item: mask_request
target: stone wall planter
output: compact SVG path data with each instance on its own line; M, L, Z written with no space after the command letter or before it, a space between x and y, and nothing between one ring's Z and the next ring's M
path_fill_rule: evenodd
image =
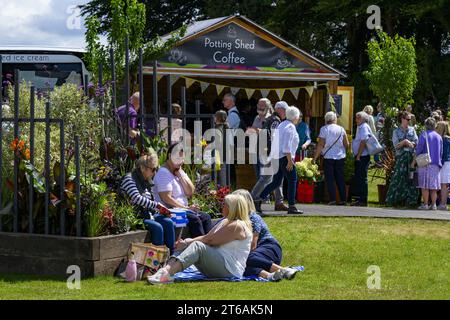
M74 237L20 233L8 233L0 232L0 273L14 273L67 276L66 271L69 265L78 265L81 270L82 277L88 277L102 275L112 275L115 269L126 255L130 242L148 242L148 232L143 230L122 234L90 238L84 237Z

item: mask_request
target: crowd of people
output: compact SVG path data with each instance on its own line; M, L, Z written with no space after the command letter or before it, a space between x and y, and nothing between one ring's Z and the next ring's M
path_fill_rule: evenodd
M251 191L240 189L225 197L222 213L223 218L214 223L209 215L200 211L199 207L189 204L189 199L195 194L195 186L183 169L184 153L182 142L172 143L167 153L166 162L160 167L157 153L142 155L136 162L134 170L122 178L121 191L130 198L138 216L142 218L151 235L151 242L156 245L165 245L170 249L171 257L166 265L148 278L148 282L154 284L173 282L173 275L193 265L206 276L216 278L258 276L273 281L293 278L298 270L281 266L282 248L270 232L262 217L261 204L274 191L276 210L286 210L290 214L303 213L296 208L297 176L294 163L303 158L305 149L312 143L311 130L297 107L288 105L285 101L277 101L273 108L270 100L263 98L257 104L257 115L251 127L244 128L232 94L226 94L223 101L226 111L218 111L215 115L216 128L223 133L228 129L245 128L251 134L266 130L268 141L267 158L260 157L257 149L257 161L254 166L257 182ZM416 120L409 107L399 113L397 126L393 131L391 139L395 150L395 163L386 200L387 204L394 206L414 206L418 204L420 192L423 201L418 208L424 210L447 210L448 186L450 182L450 127L441 112L435 112L424 121L424 130L418 135L412 122ZM367 206L368 188L368 171L372 158L369 148L370 137L380 137L384 119L380 108L374 118L372 106L367 106L355 115L356 133L351 142L345 129L338 124L338 115L332 111L326 112L318 137L313 160L323 159L323 167L330 205L346 205L349 198L344 181L345 160L350 150L354 157L353 195L358 197L353 206ZM181 208L186 209L190 238L182 239L176 236L175 224L171 218L170 208ZM288 207L283 204L283 179L287 181ZM131 102L135 113L138 109L138 96L134 95ZM383 160L383 153L374 158L375 163ZM133 127L129 137L138 135ZM224 178L224 172L219 172L219 180ZM118 111L124 113L125 106ZM338 190L340 200L336 201Z
M260 144L248 151L253 160L256 183L250 191L257 212L262 213L261 206L273 194L274 210L295 214L303 213L295 206L297 187L297 177L294 165L305 157L305 152L312 143L311 130L303 118L302 112L295 106L290 106L284 101L277 101L273 107L269 99L263 98L258 101L256 108L257 114L251 126L247 126L236 105L236 98L232 93L226 93L222 101L225 110L220 110L215 113L215 127L219 132L219 137L225 139L227 129L237 130L242 129L248 134L260 134L263 129L267 137L267 150L259 150ZM395 167L392 173L386 199L387 204L393 206L419 206L419 193L423 196L419 209L432 209L447 210L446 202L448 185L450 181L450 169L448 145L449 133L448 124L440 110L436 110L424 122L425 130L418 136L416 130L418 124L416 118L412 113L412 108L409 104L398 116L398 123L390 138L394 147ZM368 198L368 171L371 164L380 165L383 159L383 152L371 155L368 144L370 137L381 139L385 118L380 102L374 117L374 108L368 105L355 115L356 133L351 142L345 129L338 124L338 115L332 111L325 113L324 126L320 128L313 159L316 162L323 158L322 164L329 201L328 205L342 205L367 206ZM180 167L170 161L156 175L156 198L170 207L187 207L187 198L192 194L193 184L187 182ZM123 124L127 108L129 115L129 130L130 138L135 139L138 135L136 116L139 109L139 93L134 93L130 99L129 107L123 106L116 111ZM354 171L350 192L346 191L345 170L345 163L349 148L354 158ZM222 186L227 184L226 166L222 165L218 174L218 184ZM415 159L427 154L430 160L422 167ZM192 225L193 232L199 235L203 232L198 221ZM283 187L285 179L287 183L287 193L288 207L284 203ZM179 105L173 104L172 114L179 115L181 110ZM172 185L172 181L177 179L183 182L183 189ZM171 144L180 141L180 136L172 135ZM231 164L231 180L235 180L235 167ZM173 119L177 121L175 127L181 128L181 119ZM190 222L195 218L190 215ZM230 145L224 141L223 145Z
M412 207L416 206L422 210L447 210L448 186L450 182L449 125L440 109L435 111L423 123L425 129L418 137L416 130L418 123L409 104L398 116L398 124L389 138L394 146L395 165L387 193L386 203L391 206ZM384 152L371 153L370 144L373 139L382 139L382 130L385 120L380 102L377 107L377 115L374 117L374 108L368 105L355 115L356 132L351 142L345 129L338 124L338 115L333 111L326 112L324 119L325 125L320 128L313 159L315 162L323 157L323 169L329 201L328 205L346 205L349 201L351 206L368 206L368 173L370 165L381 165L386 156ZM258 133L265 128L268 136L269 163L263 163L258 155L255 167L256 183L251 191L257 213L262 213L261 204L273 191L275 198L275 210L286 211L290 214L303 213L295 207L297 187L297 176L293 164L305 157L304 152L311 143L311 131L307 123L302 120L302 112L295 106L290 106L284 101L278 101L273 109L270 100L263 98L258 101L257 113L251 129ZM354 169L352 183L349 194L347 194L345 177L345 161L349 148L354 158ZM235 105L231 102L228 107L228 118L233 118L231 128L239 128L241 122ZM288 208L283 204L283 178L288 182ZM278 163L278 169L275 173L265 169L273 164L273 160ZM415 160L425 156L428 160L424 165ZM420 192L422 197L422 203L418 207ZM336 189L339 194L339 201L337 201ZM235 98L231 95L230 101L234 102Z

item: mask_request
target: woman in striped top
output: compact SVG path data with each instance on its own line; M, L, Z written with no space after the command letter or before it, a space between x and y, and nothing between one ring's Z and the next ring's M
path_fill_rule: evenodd
M121 185L121 190L129 196L133 205L135 206L137 215L144 219L144 223L146 227L150 232L151 236L151 242L155 245L161 245L165 244L173 254L175 241L175 226L170 217L171 213L164 205L154 200L152 192L152 186L150 182L158 168L158 157L156 153L152 153L149 155L143 155L136 161L135 168L132 172L124 176Z

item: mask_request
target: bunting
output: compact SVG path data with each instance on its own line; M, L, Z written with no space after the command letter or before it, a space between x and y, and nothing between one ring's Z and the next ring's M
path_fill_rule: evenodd
M191 87L196 81L196 80L188 78L185 78L186 83L186 87L187 89Z
M230 88L233 95L236 95L240 89L241 88L232 87Z
M181 77L178 75L171 75L170 78L170 86L172 87L176 81L179 81L177 80Z
M215 85L217 91L217 95L220 96L220 95L224 89L226 87L222 85Z
M279 98L279 100L282 100L283 97L285 92L285 89L275 89L275 91L277 94Z
M255 91L255 89L247 88L246 87L245 91L248 99L250 99L253 95Z
M298 99L299 97L300 88L291 88L289 89L293 95L295 99Z
M307 86L309 87L305 87L305 89L308 93L310 99L311 98L313 94L314 90L314 86Z
M273 89L280 100L282 99L287 90L291 92L294 98L298 99L300 94L300 89L305 89L311 99L315 89L313 85L288 88L255 88L235 87L231 87L224 85L200 81L186 77L182 77L185 79L186 87L187 89L191 87L194 83L198 82L200 84L202 93L210 86L213 86L216 90L218 96L223 92L224 88L229 87L232 94L236 95L241 89L244 90L249 100L257 89L265 99ZM173 85L181 76L175 75L171 75L171 85ZM326 87L328 94L329 92L329 87L328 83L323 83L319 84L316 84L316 87ZM157 75L158 81L164 76L162 75Z
M200 82L201 90L202 93L208 88L209 84L209 83L204 82Z
M261 95L262 93L263 98L267 98L268 95L270 91L269 89L260 89Z

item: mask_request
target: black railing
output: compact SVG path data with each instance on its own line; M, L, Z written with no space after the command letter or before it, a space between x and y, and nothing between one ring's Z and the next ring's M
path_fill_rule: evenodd
M59 229L61 235L65 235L66 231L65 210L63 204L65 200L65 179L66 175L65 168L65 146L64 123L63 119L56 119L51 117L51 106L48 100L45 105L45 118L35 118L35 104L36 94L34 85L30 87L30 113L29 117L19 117L19 92L20 86L19 75L19 71L15 70L14 117L10 118L3 117L2 107L0 110L0 153L0 186L4 185L2 172L3 168L3 153L4 151L2 147L5 124L13 123L14 133L14 139L20 140L19 123L29 123L30 127L29 132L30 154L29 163L34 166L35 158L35 123L45 123L45 129L44 171L45 187L44 218L44 234L50 234L50 221L49 216L50 194L50 155L51 141L50 137L51 131L51 126L55 124L59 126L59 152L60 156L59 179L59 184L60 190L58 202L60 203L59 211L60 223ZM19 214L19 158L16 151L14 154L13 191L13 204L11 213L13 218L12 227L12 232L18 232ZM28 195L28 233L34 233L34 220L33 215L35 190L33 177L29 176ZM76 187L76 191L75 195L78 205L76 210L80 210L79 206L80 192L80 184L79 175L75 181ZM77 171L80 167L79 154L75 154L75 167ZM3 209L3 189L0 189L0 210ZM3 219L4 213L0 218L0 231L3 231ZM81 229L77 228L76 234L81 236ZM81 218L77 215L77 221ZM76 142L79 137L75 137Z
M35 107L36 91L34 86L30 86L30 112L29 117L19 117L20 99L20 71L15 69L14 100L14 117L4 117L2 107L3 102L2 91L0 89L0 232L5 231L3 217L8 215L12 216L12 232L19 232L19 159L14 151L13 190L13 204L10 212L2 211L4 200L2 188L4 184L3 170L3 141L4 135L3 128L12 123L14 132L14 139L20 139L19 123L29 123L29 136L30 164L35 166L35 127L37 123L45 123L45 155L43 177L45 181L44 226L44 234L54 233L58 226L51 224L49 212L51 202L50 177L51 167L50 169L51 129L52 125L59 125L59 152L60 158L59 181L54 183L59 183L59 227L61 235L66 235L66 207L63 205L67 199L65 193L65 180L67 176L66 168L69 164L65 158L66 140L64 131L65 125L63 119L51 118L51 101L47 101L45 105L45 118L35 118ZM140 128L145 131L146 119L152 119L156 130L155 134L159 134L160 127L158 123L161 116L167 118L167 140L170 144L172 140L172 119L182 119L182 128L186 129L187 119L201 120L208 119L211 123L211 127L215 129L214 114L200 114L200 100L195 101L195 114L187 114L186 87L182 87L180 92L182 112L178 115L172 115L172 99L171 76L167 74L167 114L160 114L158 104L157 61L153 61L152 114L146 112L144 102L144 94L143 55L142 48L139 52L139 59L138 74L141 110L137 115ZM75 196L75 222L76 236L82 236L81 187L80 143L79 136L72 137L74 142L74 153L73 158L75 170L74 190ZM120 122L115 113L117 105L117 84L114 52L111 48L109 57L110 67L112 100L110 110L106 110L101 96L99 100L99 111L102 118L102 133L105 138L105 122L108 113L113 116L115 129L119 128ZM126 127L119 135L124 144L129 145L130 140L129 131L129 108L128 99L130 95L130 57L128 45L128 39L125 39L125 69L124 102L126 106ZM36 233L34 217L34 202L36 193L33 179L29 178L28 193L28 209L27 216L29 233ZM213 150L211 165L211 179L217 183L217 175L215 169L215 153ZM103 91L103 66L100 64L98 72L98 85ZM89 77L84 75L83 87L85 96L89 96ZM226 184L230 185L230 167L226 163L227 179ZM221 165L225 165L226 153L226 146L221 153L222 157ZM2 83L2 63L0 54L0 83ZM25 232L24 228L20 228L20 232ZM215 143L214 138L208 143Z

